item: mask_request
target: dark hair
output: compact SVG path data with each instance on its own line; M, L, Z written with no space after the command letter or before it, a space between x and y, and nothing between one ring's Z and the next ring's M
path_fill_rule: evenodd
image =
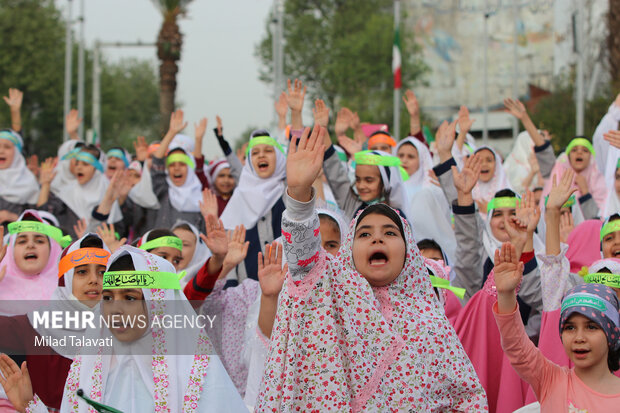
M188 231L193 233L193 232L189 225L185 223L178 225L173 228L172 231L173 231L176 229L180 229Z
M402 224L402 220L399 214L393 209L387 205L383 203L378 203L369 206L365 208L359 216L356 225L355 230L360 222L367 216L373 214L377 214L382 215L387 217L396 224L406 245L405 233Z
M544 188L542 187L535 187L532 192L543 191Z
M21 220L22 221L27 221L42 222L34 216L34 215L30 213L25 213Z
M95 145L89 144L85 144L87 145L82 146L81 151L89 153L95 157L95 159L99 160L101 154L99 148L98 149Z
M269 131L265 129L257 129L253 131L252 131L250 135L250 139L251 139L258 136L271 136Z
M614 350L610 348L608 353L608 357L607 360L608 366L611 372L614 372L620 369L620 349Z
M609 215L608 222L612 222L616 220L620 219L620 214L616 213L614 214L610 216Z
M507 189L502 189L496 192L494 196L495 197L515 197L517 196L515 192L511 190L506 188Z
M150 231L147 237L145 242L151 241L158 238L165 237L169 236L178 238L171 230L164 228L158 228ZM153 249L145 250L148 252L152 251L155 248L151 248Z
M491 152L494 156L495 158L495 154L494 152L491 148L487 147L483 147L476 149L473 154L475 155L484 150Z
M80 244L80 248L103 248L103 241L98 236L94 235L88 235L82 240Z
M167 155L169 156L170 155L176 153L180 153L187 154L184 149L180 147L176 147L169 151Z
M386 131L379 130L374 132L369 136L369 139L376 135L385 135L391 137L393 136Z
M435 241L427 238L422 240L417 243L417 246L419 250L428 249L434 249L439 250L443 257L443 251L440 245Z
M132 258L130 254L126 254L119 257L113 262L109 266L108 271L134 271L135 269Z

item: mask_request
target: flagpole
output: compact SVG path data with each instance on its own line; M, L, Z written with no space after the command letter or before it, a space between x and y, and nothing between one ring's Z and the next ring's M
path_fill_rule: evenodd
M400 16L400 0L394 0L394 32L395 34L393 50L393 63L392 67L394 74L394 91L393 114L393 137L398 140L400 137L400 103L401 99L400 95L401 81L401 69L400 46L399 28Z

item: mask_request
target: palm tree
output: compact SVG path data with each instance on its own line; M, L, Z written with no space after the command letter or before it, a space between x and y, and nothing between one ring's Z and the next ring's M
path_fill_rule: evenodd
M160 104L161 132L162 136L167 132L169 124L169 118L175 107L176 77L178 70L177 62L180 58L182 45L182 36L177 23L177 18L184 15L187 11L187 6L192 0L152 0L163 16L163 22L157 38L157 54L160 61Z

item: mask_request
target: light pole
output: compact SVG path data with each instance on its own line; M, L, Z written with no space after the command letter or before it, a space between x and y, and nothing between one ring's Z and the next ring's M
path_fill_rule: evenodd
M85 19L84 0L80 0L80 16L79 20L80 24L80 37L78 55L78 65L77 106L80 117L84 117L84 100L85 78L85 43L84 34ZM84 122L80 122L78 130L78 134L83 140L84 136Z
M64 94L63 139L65 142L69 137L66 128L66 118L69 113L71 104L71 92L72 62L72 0L68 0L67 14L66 19L66 34L65 65Z

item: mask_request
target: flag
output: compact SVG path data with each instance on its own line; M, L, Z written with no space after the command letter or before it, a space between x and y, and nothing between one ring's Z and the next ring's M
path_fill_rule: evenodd
M401 79L401 53L400 48L401 50L399 31L398 27L396 27L394 35L394 41L393 46L392 67L394 79L394 89L400 89L402 84Z

